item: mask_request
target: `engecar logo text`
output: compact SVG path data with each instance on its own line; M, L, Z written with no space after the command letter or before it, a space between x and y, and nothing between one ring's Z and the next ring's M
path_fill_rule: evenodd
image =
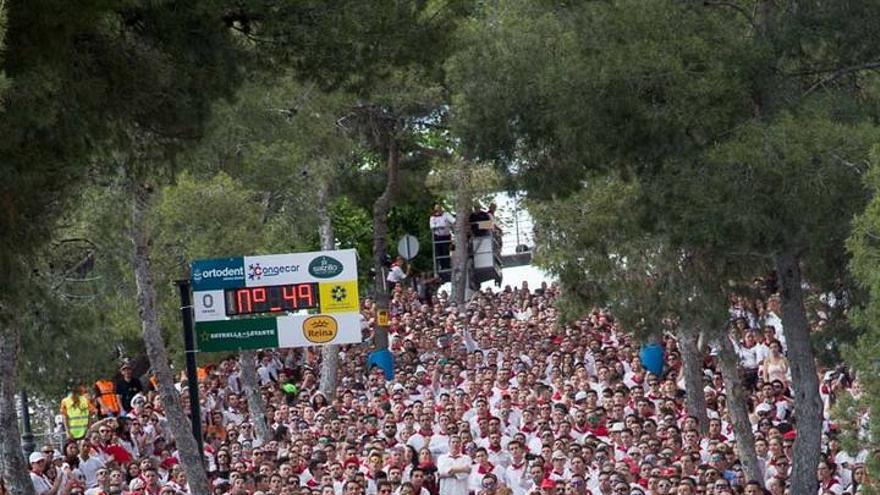
M273 265L263 266L259 263L256 263L249 265L248 270L249 271L248 278L252 280L259 280L265 277L270 277L279 275L283 273L294 273L299 271L299 265Z

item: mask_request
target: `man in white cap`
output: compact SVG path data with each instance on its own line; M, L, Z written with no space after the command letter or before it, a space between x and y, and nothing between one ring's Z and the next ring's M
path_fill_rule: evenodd
M45 474L45 470L48 463L46 455L41 452L36 451L29 454L29 461L31 470L30 475L36 495L54 495L58 494L61 486L63 475L59 473L56 477L53 484Z

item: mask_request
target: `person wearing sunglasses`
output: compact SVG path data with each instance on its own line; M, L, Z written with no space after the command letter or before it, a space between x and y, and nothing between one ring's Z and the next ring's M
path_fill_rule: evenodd
M495 474L489 473L484 475L481 481L481 490L477 493L480 495L495 495L498 484L498 480Z

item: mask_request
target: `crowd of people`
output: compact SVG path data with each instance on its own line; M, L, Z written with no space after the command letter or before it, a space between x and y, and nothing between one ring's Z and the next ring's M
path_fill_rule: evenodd
M441 294L422 300L417 292L398 284L393 295L390 346L395 359L393 379L379 369L365 370L370 344L341 348L336 397L326 397L319 390L320 349L278 349L259 352L256 368L269 429L268 438L259 438L241 386L241 364L235 355L206 368L199 382L207 471L216 495L789 495L788 485L794 437L790 376L778 308L774 295L760 301L732 300L731 338L737 343L755 436L761 479L748 479L738 459L725 391L714 351L706 349L703 364L708 426L686 413L682 357L673 334L664 336L664 371L658 375L646 372L639 359L640 345L606 312L598 308L572 324L561 324L555 304L559 288L545 284L532 290L526 284L494 293L478 292L462 313ZM38 494L146 494L177 495L190 493L159 398L146 383L133 384L130 368L123 367L118 416L101 404L92 413L108 417L90 421L81 439L70 438L59 452L49 446L30 455L31 475ZM818 475L821 495L859 494L866 480L865 452L843 452L833 422L826 421ZM822 370L822 395L829 407L835 396L858 393L858 386L839 372ZM367 339L376 317L374 304L366 299L363 309ZM179 387L184 398L186 384L183 378Z

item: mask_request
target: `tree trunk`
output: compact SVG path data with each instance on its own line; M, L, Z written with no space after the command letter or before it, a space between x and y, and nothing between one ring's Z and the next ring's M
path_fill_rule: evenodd
M469 219L471 208L471 201L466 166L466 162L462 161L458 165L456 191L456 219L454 227L455 245L455 250L452 261L451 287L453 300L456 304L460 313L465 309L466 295L469 284L467 267L469 250L469 236L470 228Z
M679 343L683 361L683 371L686 389L686 406L689 415L698 419L700 433L705 436L708 432L708 418L705 398L703 378L703 355L697 344L699 333L691 327L681 326L678 332Z
M322 347L322 357L320 374L319 389L330 402L335 398L336 393L339 357L339 345L327 345ZM317 211L319 236L322 250L331 250L335 248L335 237L331 218L328 207L329 195L329 180L324 180L318 191Z
M394 129L389 129L388 134L387 181L385 190L375 202L373 208L374 241L373 248L373 258L375 273L375 299L377 311L388 313L390 302L385 276L385 263L387 251L388 221L388 215L397 189L399 168L399 149ZM381 325L377 318L374 342L376 349L386 349L388 345L388 324Z
M791 370L794 398L797 436L794 443L791 482L791 493L814 493L818 491L817 469L821 454L821 437L823 422L823 409L819 391L819 385L810 335L810 331L803 300L801 274L798 257L788 252L776 257L783 330L788 346L788 357Z
M736 443L737 454L742 464L747 481L755 480L764 485L764 477L760 468L755 449L755 441L752 427L747 408L747 398L744 391L739 371L739 359L729 335L725 332L718 340L718 356L727 399L727 405L730 415L730 420L733 426Z
M134 249L133 258L137 291L138 310L142 325L143 338L152 369L157 379L159 395L165 409L169 428L174 438L180 454L180 459L193 495L207 495L211 493L202 458L188 418L181 405L180 396L174 385L174 380L160 327L155 286L151 269L151 258L152 240L148 229L146 216L150 206L152 191L150 186L142 184L134 184L131 235Z
M19 429L15 395L16 391L16 371L20 339L20 330L15 320L5 314L0 314L0 363L0 433L0 474L5 482L9 493L27 495L31 495L35 493L29 474L29 466L22 452L21 437Z
M239 364L241 368L241 381L244 393L246 397L251 421L254 427L254 431L257 442L260 446L265 445L270 439L270 434L266 416L265 408L259 386L255 367L256 365L256 353L252 350L240 351L239 360Z

